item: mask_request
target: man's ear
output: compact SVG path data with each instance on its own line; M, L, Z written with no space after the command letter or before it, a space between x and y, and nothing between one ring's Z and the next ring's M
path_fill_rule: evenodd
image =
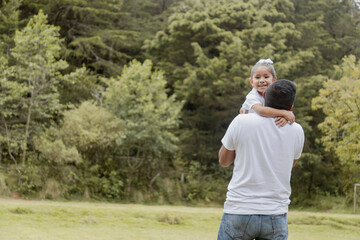
M293 105L292 105L289 109L290 112L293 108L295 106Z
M264 97L265 99L266 90L262 93L262 97Z

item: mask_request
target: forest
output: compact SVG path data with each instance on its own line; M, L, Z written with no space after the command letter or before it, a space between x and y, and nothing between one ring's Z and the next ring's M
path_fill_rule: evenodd
M5 196L18 196L27 198L76 199L82 198L109 201L179 204L206 203L223 203L233 169L220 167L218 163L218 151L221 145L220 141L232 119L237 115L246 95L251 89L249 78L251 68L260 58L272 58L279 79L289 79L297 84L297 96L293 111L297 121L304 129L306 140L302 155L292 173L292 204L304 205L318 196L344 196L350 204L352 200L354 183L360 183L360 6L358 1L348 0L145 0L2 0L0 6L0 195Z

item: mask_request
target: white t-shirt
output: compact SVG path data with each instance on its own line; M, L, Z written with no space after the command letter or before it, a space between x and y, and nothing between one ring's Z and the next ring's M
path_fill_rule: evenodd
M233 176L228 186L228 190L224 207L224 212L231 214L257 214L266 215L287 213L290 202L289 198L291 193L290 178L294 159L299 159L303 148L304 140L304 133L302 128L298 123L288 124L283 127L276 126L274 122L274 118L268 118L260 116L256 114L239 114L231 123L222 141L225 148L231 151L235 150L236 156L234 162Z
M248 110L248 113L252 113L256 112L252 109L252 106L256 104L260 104L264 106L265 101L263 97L259 94L255 88L254 88L247 94L246 99L242 106L243 110Z

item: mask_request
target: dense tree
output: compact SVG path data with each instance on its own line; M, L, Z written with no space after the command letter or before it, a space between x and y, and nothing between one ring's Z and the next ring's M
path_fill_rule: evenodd
M298 122L300 122L304 128L306 137L306 144L304 149L304 153L301 160L294 170L294 178L291 180L294 187L294 194L291 196L300 203L305 199L317 194L341 194L343 191L344 182L341 176L341 164L337 156L332 151L326 152L318 137L323 134L316 126L324 120L324 115L320 109L317 110L311 109L311 100L318 95L319 90L326 79L333 74L333 66L338 65L345 54L353 54L358 55L359 33L357 26L359 18L359 11L348 1L293 1L295 9L294 15L289 17L296 27L301 32L301 36L296 42L296 46L302 48L311 48L314 58L303 67L298 67L296 73L293 77L296 81L298 88L297 98L294 110Z
M1 47L2 51L6 56L8 59L10 56L10 49L14 47L14 36L15 32L18 28L19 22L19 12L20 0L11 0L9 1L2 1L0 12L0 33Z
M238 112L239 108L251 86L248 81L251 67L260 57L274 60L278 78L287 78L296 82L298 90L294 111L297 120L305 129L306 141L302 158L294 169L293 187L293 200L298 203L317 194L342 194L358 177L358 172L355 118L357 110L346 106L355 107L357 102L349 98L348 88L355 89L352 94L356 94L358 64L354 59L360 57L359 7L354 0L324 0L316 1L303 0L249 1L227 0L113 0L97 1L3 0L0 4L0 168L4 170L10 188L26 195L42 190L42 195L51 197L79 194L94 197L141 200L142 198L173 202L177 199L184 201L222 201L231 170L219 168L216 160L221 137L230 121ZM354 54L341 64L342 56ZM47 21L42 11L49 15ZM349 151L344 150L346 142Z
M321 143L317 140L322 133L317 127L318 124L323 121L324 116L321 110L313 110L311 107L312 98L317 95L327 77L320 75L315 75L317 76L305 77L296 79L297 89L297 95L293 111L296 116L296 121L302 125L306 138L306 140L301 159L295 167L293 171L292 186L293 190L292 197L293 203L298 204L303 204L308 199L312 199L312 197L318 195L341 194L342 192L341 188L342 184L340 177L340 168L338 160L332 152L326 152Z
M21 168L26 168L26 162L28 158L28 150L32 150L32 138L41 132L44 127L48 126L50 121L55 120L61 114L62 106L59 101L59 93L58 89L60 82L68 80L75 81L83 71L76 72L71 75L62 75L61 71L69 66L64 60L58 59L61 49L58 28L47 24L46 16L41 10L38 15L34 16L28 23L26 27L20 31L16 31L14 39L15 46L11 50L11 54L14 64L10 65L4 57L2 59L2 74L1 93L3 97L1 102L2 130L1 128L2 139L2 143L7 151L8 156L16 165L21 162ZM15 167L19 173L19 167Z
M125 13L120 13L123 5L123 1L105 0L107 1L50 1L47 5L48 13L50 17L49 21L53 24L61 27L66 46L65 58L72 64L78 66L85 64L90 67L95 71L99 73L110 74L115 74L120 73L120 66L128 61L131 57L121 50L131 48L131 38L134 38L135 32L130 30L126 30L121 24Z
M68 64L62 60L58 60L60 49L60 41L57 27L47 25L46 17L41 11L39 14L29 21L28 25L21 31L16 32L15 37L15 46L12 50L12 55L18 64L10 67L10 75L15 81L26 85L26 91L27 93L25 106L26 116L24 139L22 145L22 164L25 164L27 147L31 131L32 119L36 113L40 117L51 118L53 114L59 112L60 108L56 86L61 77L60 71L68 67Z
M58 37L58 29L46 24L46 16L41 12L29 21L28 25L21 31L17 31L14 38L15 46L10 53L16 62L16 64L11 66L7 66L7 61L3 61L4 76L2 85L5 97L2 107L5 111L2 111L4 128L7 136L9 136L8 125L15 124L19 127L20 122L23 124L24 130L23 135L17 140L21 142L20 147L22 151L21 157L23 166L25 164L26 156L30 134L32 131L34 121L46 118L51 118L53 114L59 112L60 108L58 101L58 94L56 90L60 75L59 71L67 67L67 63L61 60L56 60L60 50L60 41ZM9 95L14 92L18 94ZM15 120L10 118L16 116ZM12 138L18 139L14 135Z
M300 48L311 48L314 56L313 61L309 62L304 68L298 68L299 74L309 76L320 73L329 74L334 65L340 64L341 58L345 55L354 54L359 55L360 33L358 28L359 12L348 0L342 1L333 0L315 1L304 0L302 1L293 1L295 11L292 20L298 30L302 33L296 44Z
M118 154L123 163L122 165L127 175L128 194L132 197L134 185L142 185L144 180L148 180L148 187L151 188L154 181L158 177L163 173L164 166L168 165L168 157L176 153L177 148L176 144L178 140L173 131L177 129L179 122L179 114L182 106L182 102L177 102L174 95L168 97L165 88L166 82L161 71L152 72L152 63L148 60L142 64L134 60L129 66L124 68L122 75L116 78L105 79L109 89L104 94L104 103L107 108L122 121L124 126L122 134L117 137L116 142L118 146Z
M48 0L34 1L24 0L21 6L21 18L25 19L36 13L42 8L49 16L49 23L61 27L61 36L65 38L64 47L64 55L66 60L73 66L81 67L83 63L94 71L107 77L120 74L123 65L129 62L134 58L143 60L144 58L141 48L143 41L148 38L156 31L161 29L164 19L168 16L166 12L170 5L179 0L134 0L130 1L126 0L84 1L80 0L70 1L57 0L53 1Z
M43 167L44 182L47 183L49 179L56 182L62 195L68 196L74 193L92 197L101 196L112 198L120 198L122 191L123 180L117 176L118 168L112 161L112 157L116 148L115 140L117 136L122 134L122 130L120 122L116 117L104 108L97 105L91 102L86 101L76 108L65 112L63 120L59 126L54 125L45 132L35 139L35 146L39 153L39 162Z
M258 59L271 57L275 62L275 67L281 77L291 76L314 56L309 49L301 50L294 45L301 33L295 29L295 25L286 19L287 14L291 14L293 7L291 2L286 0L273 2L263 1L253 1L248 2L227 0L229 1L186 1L183 7L171 16L166 29L157 33L155 39L146 41L145 47L154 58L157 67L165 70L169 81L168 83L180 97L186 101L183 113L183 129L189 129L188 137L183 140L186 144L184 148L190 155L186 155L188 159L203 159L209 162L214 162L219 144L220 137L229 121L237 113L246 93L252 88L248 82L251 67Z
M326 116L323 122L318 125L323 134L321 139L327 151L333 150L341 161L346 181L346 190L351 190L353 184L360 180L360 130L359 126L360 110L360 104L359 100L360 90L360 61L356 61L355 56L348 56L344 61L337 69L337 73L339 80L334 80L330 79L324 82L323 88L319 92L319 96L313 99L313 108L322 110Z

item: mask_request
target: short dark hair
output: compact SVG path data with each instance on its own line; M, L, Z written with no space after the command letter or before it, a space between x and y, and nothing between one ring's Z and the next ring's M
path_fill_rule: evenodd
M295 99L296 91L296 87L295 83L285 79L280 79L270 84L266 91L265 96L265 106L274 108L279 109L289 110L294 103Z

